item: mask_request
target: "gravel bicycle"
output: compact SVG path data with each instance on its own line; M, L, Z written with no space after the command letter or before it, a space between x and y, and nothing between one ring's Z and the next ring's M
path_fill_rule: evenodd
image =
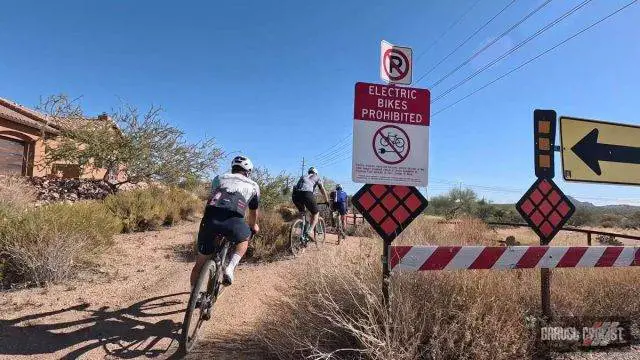
M228 257L229 243L224 236L220 236L216 241L216 250L213 257L206 261L191 292L182 326L180 346L184 352L189 352L196 343L198 332L204 321L210 320L212 310L215 303L222 290L222 283L223 273L228 263Z
M326 235L326 228L324 219L320 216L319 217L318 222L314 231L314 241L307 235L307 231L311 223L307 218L307 214L305 211L300 219L295 220L291 226L289 233L290 252L295 256L304 248L306 248L309 242L314 242L316 249L319 249L320 245L324 243Z

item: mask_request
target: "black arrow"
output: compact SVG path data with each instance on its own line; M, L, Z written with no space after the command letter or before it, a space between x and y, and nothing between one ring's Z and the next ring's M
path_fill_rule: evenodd
M633 164L640 164L640 147L625 146L609 144L598 143L599 130L595 128L574 145L571 149L584 163L598 175L602 174L599 161L603 161Z

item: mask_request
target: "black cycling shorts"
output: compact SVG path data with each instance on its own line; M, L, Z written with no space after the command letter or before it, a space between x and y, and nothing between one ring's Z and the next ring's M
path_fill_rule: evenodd
M248 239L251 235L251 231L249 225L245 222L245 218L234 212L210 206L207 206L203 217L200 224L197 243L199 253L206 255L212 255L215 251L216 239L223 235L232 245L240 243Z
M346 202L340 202L336 203L336 212L337 210L340 215L346 215L347 211L347 206Z
M303 212L305 211L305 207L313 215L317 214L319 211L317 203L313 192L307 191L294 191L292 195L292 200L298 211Z

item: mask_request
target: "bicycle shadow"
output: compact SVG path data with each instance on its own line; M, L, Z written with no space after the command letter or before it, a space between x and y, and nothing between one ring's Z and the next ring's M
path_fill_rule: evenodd
M83 304L59 310L30 315L8 320L0 319L0 355L46 355L70 349L65 355L61 355L60 359L77 359L95 349L102 348L107 357L125 359L141 357L171 359L183 358L177 351L181 324L168 318L184 311L186 301L183 296L189 293L178 293L154 297L138 302L124 309L111 310L107 307L102 307L92 310L90 304ZM56 317L72 311L83 312L89 315L80 319L58 322L45 322L47 318L56 319Z

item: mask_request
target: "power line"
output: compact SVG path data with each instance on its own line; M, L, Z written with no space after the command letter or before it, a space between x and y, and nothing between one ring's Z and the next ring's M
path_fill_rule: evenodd
M515 29L531 17L548 5L552 0L546 0L546 1L530 12L521 19L506 30L501 34L479 50L474 53L474 54L444 76L428 87L428 88L432 88L436 86L453 74L469 63L475 58L505 36Z
M335 155L331 158L327 159L323 162L318 165L320 166L327 166L325 165L330 164L334 161L345 156L346 155L351 155L351 151L346 151L343 153L337 154Z
M454 106L493 84L515 72L523 68L530 63L549 53L573 39L603 22L629 7L639 0L634 0L619 8L613 12L577 32L571 36L524 62L518 66L507 72L470 93L445 107L435 112L431 116L432 118Z
M322 162L335 155L349 149L352 145L352 143L351 142L347 142L343 144L336 148L332 151L320 157L314 159L314 162Z
M420 77L416 82L417 83L424 79L428 75L452 55L456 52L476 35L487 26L500 15L518 0L512 0L496 14L477 29L448 54L438 62Z
M478 4L480 0L477 0L456 20L437 38L423 51L420 53L416 60L417 61L443 38L451 30L460 23L473 8Z
M453 86L432 100L432 104L437 101L475 77L491 67L501 60L505 58L524 46L529 42L561 22L583 7L594 0L584 0L584 1L568 11L550 23L541 28L527 38L516 45L503 54Z
M320 166L324 167L339 163L339 162L343 161L352 157L351 151L348 151L326 162L319 165Z
M332 151L330 150L334 148L342 143L350 137L352 136L352 133L348 133L350 134L346 136L333 145L329 147L329 148L313 157L314 159L320 157L325 156L323 155L327 153Z

